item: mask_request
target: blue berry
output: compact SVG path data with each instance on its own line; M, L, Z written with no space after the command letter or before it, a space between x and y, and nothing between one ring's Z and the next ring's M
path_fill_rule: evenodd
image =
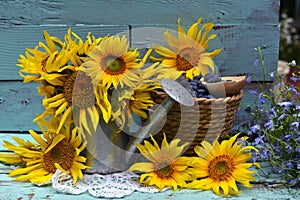
M204 81L208 83L212 83L221 82L222 81L220 76L219 76L216 74L209 73L204 76Z
M211 98L211 95L210 97L209 93L203 84L200 80L202 77L201 73L200 75L194 77L194 79L190 81L190 85L194 91L197 98Z

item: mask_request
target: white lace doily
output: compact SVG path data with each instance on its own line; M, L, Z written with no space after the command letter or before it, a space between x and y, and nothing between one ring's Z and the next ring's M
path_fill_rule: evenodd
M52 187L56 190L60 192L71 194L81 194L87 192L95 197L114 198L121 198L131 194L135 191L146 193L154 193L161 192L167 190L159 190L155 187L143 186L139 184L139 177L137 174L130 172L124 172L111 174L107 175L95 174L84 174L83 180L78 180L75 186L73 180L70 175L66 175L63 171L57 170L55 174L53 175L52 180Z

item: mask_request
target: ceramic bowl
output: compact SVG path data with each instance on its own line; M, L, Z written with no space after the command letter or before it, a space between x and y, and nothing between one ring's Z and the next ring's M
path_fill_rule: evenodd
M211 83L206 83L202 78L202 81L205 87L213 97L218 98L220 97L231 96L239 93L241 89L245 86L246 82L246 76L230 76L226 77L221 77L222 81L223 82Z

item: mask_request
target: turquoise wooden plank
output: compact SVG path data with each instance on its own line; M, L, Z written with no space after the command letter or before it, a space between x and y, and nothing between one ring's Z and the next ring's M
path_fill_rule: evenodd
M194 22L200 15L212 22L224 24L233 23L240 24L249 23L253 24L268 23L277 24L278 18L280 0L253 0L249 1L223 0L203 0L191 1L177 0L171 1L151 0L153 1L142 0L138 1L130 0L125 1L121 0L112 0L108 1L102 0L69 0L65 1L61 0L52 1L48 0L39 1L33 0L17 0L13 1L4 1L0 8L1 18L0 25L5 26L31 24L65 24L69 25L78 24L129 24L133 25L140 24L165 24L176 23L178 17L184 18L187 24Z
M33 83L27 83L25 84L21 82L0 82L0 97L1 101L0 106L0 132L9 131L26 131L29 129L38 129L38 126L34 123L32 121L36 116L37 113L41 114L45 111L42 105L42 97L38 95L36 87L39 84Z
M9 177L5 173L1 174L0 172L0 200L25 199L33 199L31 200L40 199L52 199L59 200L72 199L76 200L87 199L97 199L86 193L79 195L69 195L62 193L57 192L50 186L39 187L27 182L18 182ZM235 200L264 199L286 199L295 200L300 198L300 193L296 189L289 191L280 184L257 184L253 183L253 188L246 188L239 185L239 187L243 192L239 195L234 197L230 197L230 199ZM216 195L211 191L190 190L186 189L180 189L176 191L170 190L161 193L149 194L136 192L131 195L121 199L127 200L140 199L173 199L177 200L186 199L226 199ZM8 167L0 164L0 169L3 168L9 169Z
M223 53L216 60L219 64L225 75L233 75L241 72L253 70L250 67L253 61L253 47L262 46L266 47L265 54L268 71L272 71L278 58L279 33L278 18L279 0L266 0L260 1L256 0L243 2L228 0L224 2L220 0L214 1L206 1L202 0L189 2L179 0L171 2L154 0L150 3L147 1L128 1L125 3L122 1L97 1L93 0L85 1L47 1L37 2L32 0L7 2L0 9L2 16L0 33L0 37L6 39L0 49L0 80L15 80L19 78L16 72L15 64L19 54L24 52L24 48L34 46L38 40L42 40L42 31L36 28L19 26L14 25L57 25L53 28L47 27L47 29L55 29L54 34L58 36L62 35L66 31L60 32L61 26L72 26L76 24L86 32L91 31L97 35L99 31L114 34L121 30L113 30L109 27L103 26L95 31L93 27L86 26L93 24L98 27L99 24L116 25L146 26L150 27L155 26L161 27L170 25L175 26L178 16L183 18L183 25L194 23L199 16L199 12L207 20L216 23L218 29L217 31L221 38L222 44L225 48ZM261 79L262 75L257 69L253 69L255 75ZM74 10L80 11L74 15ZM21 43L18 41L22 39Z
M7 28L7 27L0 26L0 38L2 39L0 49L0 80L21 80L17 72L20 68L16 66L19 55L25 53L25 48L33 48L37 45L40 40L44 42L43 35L43 31L46 30L51 35L58 37L62 39L67 32L68 28L72 28L72 30L76 33L84 40L85 40L88 32L90 32L97 37L102 37L108 34L116 34L120 32L124 32L128 31L128 26L124 25L120 26L110 25L112 26L100 25L92 25L88 26L78 25L74 26L60 25L46 25L42 26L38 25L28 26L15 26Z

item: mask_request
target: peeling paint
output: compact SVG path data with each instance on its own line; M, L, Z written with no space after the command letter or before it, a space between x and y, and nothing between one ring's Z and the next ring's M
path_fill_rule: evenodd
M32 199L34 195L34 193L30 193L32 194L24 194L27 195L29 198L29 200L33 200Z

